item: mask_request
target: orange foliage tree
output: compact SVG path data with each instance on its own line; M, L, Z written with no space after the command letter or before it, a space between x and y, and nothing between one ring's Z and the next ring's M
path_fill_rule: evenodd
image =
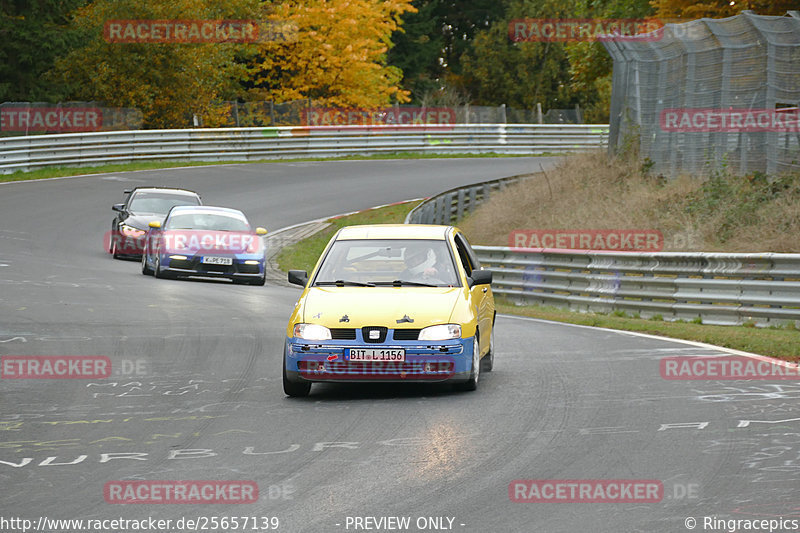
M282 24L288 24L296 29L296 39L271 41L260 43L258 57L250 66L251 98L281 101L311 98L319 105L370 108L394 102L408 102L408 92L401 89L402 72L399 68L387 65L386 58L391 42L391 33L400 28L402 13L417 11L408 0L290 0L274 4L269 19Z

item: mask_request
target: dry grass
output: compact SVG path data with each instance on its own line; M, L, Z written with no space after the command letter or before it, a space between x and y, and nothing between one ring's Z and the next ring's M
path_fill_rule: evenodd
M568 157L558 168L548 171L493 195L491 199L459 224L474 244L509 246L509 232L516 229L641 229L658 230L664 235L664 251L800 252L800 176L788 176L776 181L759 174L738 178L718 172L705 180L684 176L671 180L645 175L635 158L609 159L604 150Z

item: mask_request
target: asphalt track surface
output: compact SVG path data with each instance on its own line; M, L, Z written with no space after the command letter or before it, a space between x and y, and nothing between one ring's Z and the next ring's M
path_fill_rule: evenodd
M538 169L539 158L281 163L151 171L0 185L0 355L105 355L112 360L113 376L103 380L0 380L0 532L23 530L10 519L148 519L177 520L183 517L278 517L281 532L400 531L526 532L531 531L687 531L686 517L697 519L696 531L714 531L705 520L800 519L800 383L793 381L673 381L660 378L658 361L665 356L722 353L713 349L624 333L502 316L497 320L496 371L483 374L476 393L459 393L446 386L315 385L308 399L287 399L281 390L281 352L286 320L299 293L295 288L236 286L221 282L159 280L141 275L138 263L111 260L101 243L123 188L140 185L182 186L200 191L207 203L242 208L254 223L272 229L320 217L435 193L459 185ZM258 483L260 499L251 504L109 504L104 498L105 483L120 480L246 480ZM509 499L509 484L516 480L659 480L664 495L658 503L514 503ZM248 524L204 531L272 531ZM408 529L392 529L388 517L408 517ZM79 531L78 527L51 527L44 531Z

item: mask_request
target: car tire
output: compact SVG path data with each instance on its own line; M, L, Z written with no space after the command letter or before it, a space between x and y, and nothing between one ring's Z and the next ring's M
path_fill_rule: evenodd
M117 244L115 239L114 239L111 245L111 253L113 258L118 260L120 256L117 252Z
M248 282L252 285L260 286L264 286L266 281L266 273L265 275L261 277L254 280L251 280Z
M480 368L481 364L480 355L480 347L477 332L473 339L473 350L472 367L469 378L466 382L456 384L456 389L462 391L475 391L477 388L480 375Z
M286 372L286 360L285 351L284 349L283 368L283 388L286 395L290 397L305 397L309 395L311 387L311 382L293 382L288 380Z
M482 370L490 373L493 369L494 361L494 354L495 350L494 345L495 333L494 320L492 326L490 337L490 342L489 351L481 360L483 366Z
M143 275L151 275L153 274L153 270L148 267L147 264L147 251L146 248L143 252L142 256L141 269Z
M170 274L161 269L160 260L160 255L156 254L155 258L154 273L156 278L163 279L168 279L172 277Z

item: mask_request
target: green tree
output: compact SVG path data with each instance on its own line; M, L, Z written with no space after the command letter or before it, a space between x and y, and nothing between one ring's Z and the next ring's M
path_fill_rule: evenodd
M692 0L652 0L651 5L655 10L656 16L669 19L673 18L691 20L707 17L712 18L722 18L736 15L744 10L751 10L760 15L784 15L787 11L799 9L797 0L707 0L700 2Z
M135 107L142 111L146 127L190 127L192 114L206 116L208 125L213 125L213 117L209 116L212 102L234 98L242 92L239 81L244 75L244 62L253 47L236 43L118 43L106 41L102 32L106 21L135 19L156 20L184 20L259 19L260 5L257 0L229 0L223 4L210 0L155 0L144 2L137 0L96 0L77 11L74 18L74 27L89 37L85 45L70 52L58 60L50 78L69 87L74 99L102 101L108 106Z
M80 34L68 29L70 13L76 8L86 4L89 0L0 0L0 101L58 101L64 98L65 94L61 86L52 84L42 77L52 67L57 56L63 54L80 43Z
M503 17L510 0L414 0L413 5L418 11L404 15L402 29L391 36L395 45L389 53L389 63L401 69L404 77L403 86L412 93L413 100L418 103L430 93L439 91L451 84L461 85L460 79L462 72L461 57L470 48L475 37L480 31L487 30L492 23Z

